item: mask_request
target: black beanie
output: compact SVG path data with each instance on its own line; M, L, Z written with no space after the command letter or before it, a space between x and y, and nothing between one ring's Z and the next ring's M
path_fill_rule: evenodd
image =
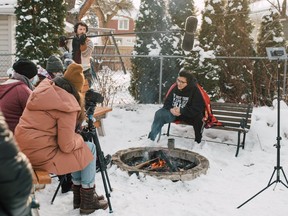
M62 72L64 71L64 67L62 62L61 59L54 55L53 55L49 57L47 61L46 68L47 72L50 73Z
M33 79L32 78L37 75L37 68L36 64L35 64L31 61L27 59L21 58L13 64L13 68L16 73L23 75L29 79Z

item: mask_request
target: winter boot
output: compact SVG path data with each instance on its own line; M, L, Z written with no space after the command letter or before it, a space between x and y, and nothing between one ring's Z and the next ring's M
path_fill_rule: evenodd
M80 208L81 199L80 194L80 190L81 186L79 185L72 185L73 195L73 208L75 209ZM98 195L96 194L98 200L104 200L104 196L102 195Z
M72 187L73 195L73 208L75 209L80 208L81 199L80 195L80 191L81 185L74 185L73 183Z
M86 189L82 188L80 190L81 201L80 206L80 214L90 214L94 212L96 210L101 209L105 210L108 206L108 202L105 200L99 200L97 197L95 190L95 188L90 188Z
M104 200L104 196L102 195L98 195L95 191L97 199L100 200Z

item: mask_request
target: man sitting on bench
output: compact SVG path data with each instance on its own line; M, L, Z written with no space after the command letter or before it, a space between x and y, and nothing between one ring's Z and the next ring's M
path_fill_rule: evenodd
M198 144L201 143L203 126L203 116L205 105L201 93L196 85L194 78L191 72L184 70L179 72L174 88L170 88L166 96L163 107L155 112L154 120L148 138L154 141L161 130L164 124L173 122L177 120L186 122L188 124L193 125L194 130L195 134L195 140Z

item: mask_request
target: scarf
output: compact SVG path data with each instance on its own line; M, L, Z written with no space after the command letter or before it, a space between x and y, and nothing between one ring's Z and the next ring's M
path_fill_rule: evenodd
M21 81L27 85L29 89L31 89L33 92L34 87L30 81L27 77L18 73L14 71L13 76L12 74L12 79L15 79Z

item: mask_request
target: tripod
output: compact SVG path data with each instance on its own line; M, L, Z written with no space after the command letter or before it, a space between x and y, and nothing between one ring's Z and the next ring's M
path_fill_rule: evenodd
M104 155L101 149L101 148L97 134L96 129L93 123L93 114L88 114L90 113L87 114L88 118L88 125L84 132L88 139L88 141L90 141L94 143L96 147L97 157L99 161L99 165L102 179L105 191L105 193L108 203L109 209L109 213L111 213L113 212L110 199L110 192L112 192L112 190L110 182L107 171L107 164L106 166ZM109 190L108 192L108 188L109 186Z
M112 213L113 212L110 199L110 193L112 190L109 179L107 171L107 164L106 166L104 155L101 149L101 148L97 134L96 129L93 123L93 114L88 114L87 112L88 120L88 126L83 131L85 137L84 140L86 141L90 141L94 143L96 147L97 157L99 162L99 166L105 191L105 193L108 203L109 208L109 212ZM55 192L51 201L52 205L58 192L61 186L65 179L65 175L59 179L60 181ZM88 112L89 110L93 110L94 112L94 109L88 108ZM110 191L109 193L108 188L108 186Z
M280 135L280 75L279 71L280 65L280 60L278 57L277 62L277 139L276 137L277 142L274 146L276 147L277 151L277 163L275 167L274 166L274 170L270 179L267 186L260 191L249 199L239 206L236 208L240 208L241 207L248 202L264 191L271 186L271 185L276 184L279 182L285 186L287 189L288 187L288 181L283 169L281 165L280 164L280 147L281 149L280 140L282 139ZM280 174L282 173L285 179L286 183L286 185L280 178ZM273 182L272 180L275 173L276 174L276 178Z

